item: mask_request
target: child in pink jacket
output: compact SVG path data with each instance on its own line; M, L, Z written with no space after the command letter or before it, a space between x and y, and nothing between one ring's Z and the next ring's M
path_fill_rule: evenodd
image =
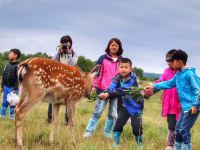
M173 146L175 141L175 136L174 132L177 119L178 120L180 113L181 108L180 104L178 100L178 95L175 87L171 89L167 89L163 91L162 100L162 115L163 117L167 117L168 129L167 142L167 146L166 150L173 150ZM166 81L172 79L176 73L176 71L172 69L171 56L177 50L173 49L166 54L166 61L169 67L168 67L156 82L156 83L159 82Z

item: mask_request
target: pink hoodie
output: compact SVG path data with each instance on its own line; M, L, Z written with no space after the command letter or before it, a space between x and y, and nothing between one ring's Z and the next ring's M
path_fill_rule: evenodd
M102 55L98 60L96 64L95 68L98 68L98 72L96 76L94 77L93 84L94 87L100 89L100 90L104 90L108 88L112 80L112 78L114 78L118 73L119 63L119 59L120 61L121 57L120 55L116 61L115 61L108 55L104 54L106 55Z
M162 116L165 117L169 114L176 114L176 120L178 120L180 113L181 107L180 103L178 99L178 96L176 88L171 88L173 89L167 89L163 91L162 100ZM156 83L169 80L173 78L176 73L177 72L169 68L168 68L166 69L165 69L164 73L161 75L159 79L155 81Z

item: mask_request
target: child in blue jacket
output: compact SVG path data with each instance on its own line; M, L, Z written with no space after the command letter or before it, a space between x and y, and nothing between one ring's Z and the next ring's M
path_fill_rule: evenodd
M138 85L135 74L132 73L132 63L130 59L126 58L122 58L120 61L119 68L119 74L115 76L115 77L107 90L99 95L99 98L105 100L109 98L119 97L118 98L118 103L120 98L122 100L122 104L118 112L118 117L114 127L114 146L118 148L120 141L120 136L124 126L130 117L131 121L132 131L135 137L136 142L140 148L142 145L142 112L144 103L143 99L138 100L134 100L130 95L128 95L126 91L129 91L132 86L136 86L137 87Z
M174 53L171 57L172 67L176 70L178 71L174 77L170 80L163 82L158 83L153 85L153 88L157 90L164 89L169 89L175 87L177 88L178 96L182 109L181 113L175 128L176 141L174 145L174 149L177 150L190 150L192 149L191 140L191 135L190 131L196 121L199 114L200 104L200 82L199 78L196 73L194 68L188 67L186 65L187 60L188 56L185 51L179 50L178 51Z

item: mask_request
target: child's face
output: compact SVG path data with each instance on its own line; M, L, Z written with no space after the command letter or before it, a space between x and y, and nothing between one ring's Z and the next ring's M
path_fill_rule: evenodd
M175 70L183 70L181 69L185 66L183 62L184 61L178 60L173 60L172 64L172 68Z
M172 66L172 62L167 61L167 63L169 67L170 68L174 68Z
M109 46L110 53L112 54L116 54L117 53L119 49L119 46L114 40Z
M119 73L120 73L122 77L126 77L128 74L132 72L132 69L129 63L121 63L120 61L119 68Z
M10 51L8 55L9 62L10 61L12 61L17 59L17 54L11 51Z

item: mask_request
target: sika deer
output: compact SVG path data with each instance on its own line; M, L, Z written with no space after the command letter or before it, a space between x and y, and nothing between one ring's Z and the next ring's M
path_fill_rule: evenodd
M52 122L50 138L50 142L53 142L53 138L54 134L55 126L57 122L57 118L60 105L66 105L68 112L69 120L69 124L71 132L73 142L75 145L74 126L74 120L76 104L83 96L87 96L90 94L92 83L92 78L91 73L87 73L83 75L78 68L59 63L53 60L42 58L32 58L22 62L19 66L18 74L19 82L19 94L20 100L16 107L15 112L15 118L16 134L17 144L21 147L23 147L22 134L22 123L24 116L34 105L40 101L51 103L53 104L53 118Z

